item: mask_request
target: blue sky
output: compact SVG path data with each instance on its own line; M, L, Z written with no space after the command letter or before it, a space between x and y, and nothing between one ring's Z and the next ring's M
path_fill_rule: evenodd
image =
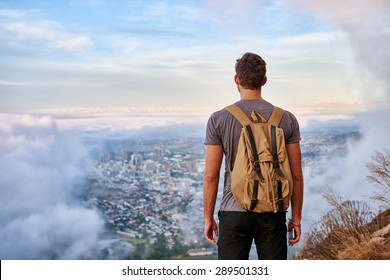
M384 0L366 1L318 1L314 4L304 0L257 1L252 0L238 1L209 0L205 1L108 1L104 0L30 1L0 1L0 111L27 111L32 109L129 107L142 108L206 108L217 109L239 99L233 80L235 59L247 51L259 53L268 63L268 82L263 91L263 98L302 115L318 112L339 117L349 110L353 113L375 107L372 96L388 105L386 78L381 77L380 65L389 57L381 58L385 48L374 52L371 68L378 69L377 73L361 67L360 51L365 48L372 48L379 41L389 42L389 6ZM375 29L376 34L366 35L355 30L367 31ZM359 43L368 40L373 41L371 45L363 45L359 49ZM372 91L367 99L367 87Z

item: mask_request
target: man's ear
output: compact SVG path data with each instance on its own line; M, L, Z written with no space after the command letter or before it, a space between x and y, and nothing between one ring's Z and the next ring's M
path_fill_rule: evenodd
M264 78L262 82L262 86L264 86L266 84L267 80L267 76L264 76Z
M237 75L234 76L234 80L237 86L238 85L240 84L240 81Z

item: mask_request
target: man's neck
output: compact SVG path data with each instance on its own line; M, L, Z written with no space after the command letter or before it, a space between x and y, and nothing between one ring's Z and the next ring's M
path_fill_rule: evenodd
M240 94L240 99L243 100L257 100L262 99L261 94L261 88L255 90L249 89L245 89L241 87L240 88L239 90Z

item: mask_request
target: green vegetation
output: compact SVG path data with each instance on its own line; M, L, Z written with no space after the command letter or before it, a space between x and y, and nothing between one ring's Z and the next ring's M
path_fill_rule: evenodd
M179 259L184 259L188 257L187 253L189 249L194 246L183 245L181 241L175 236L173 244L168 244L167 240L163 234L157 234L150 240L150 245L147 245L144 239L143 242L131 242L136 246L136 250L132 254L131 259L139 260L143 259L156 260Z

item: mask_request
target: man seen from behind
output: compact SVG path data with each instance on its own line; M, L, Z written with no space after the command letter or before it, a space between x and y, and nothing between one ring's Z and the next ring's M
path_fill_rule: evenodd
M208 120L205 141L206 147L204 181L204 211L205 227L204 231L206 239L210 242L218 245L218 259L248 259L253 240L255 242L257 253L259 259L287 260L287 231L293 231L296 235L288 242L291 246L299 242L301 235L301 229L300 225L302 216L303 190L303 180L301 158L299 125L294 115L288 111L284 111L279 127L283 129L288 159L291 171L293 185L289 211L291 211L291 218L286 227L286 211L274 211L259 213L246 210L239 205L233 196L229 168L233 169L242 127L239 121L232 116L227 110L223 109L212 114ZM273 111L275 106L262 98L262 87L267 83L266 70L266 63L259 55L252 53L245 53L241 58L236 60L234 81L236 85L241 99L235 103L250 119L252 111L256 111L267 120ZM220 169L225 155L224 187L222 199L218 214L219 224L218 226L214 217L214 213L218 190ZM218 236L218 242L214 239Z

